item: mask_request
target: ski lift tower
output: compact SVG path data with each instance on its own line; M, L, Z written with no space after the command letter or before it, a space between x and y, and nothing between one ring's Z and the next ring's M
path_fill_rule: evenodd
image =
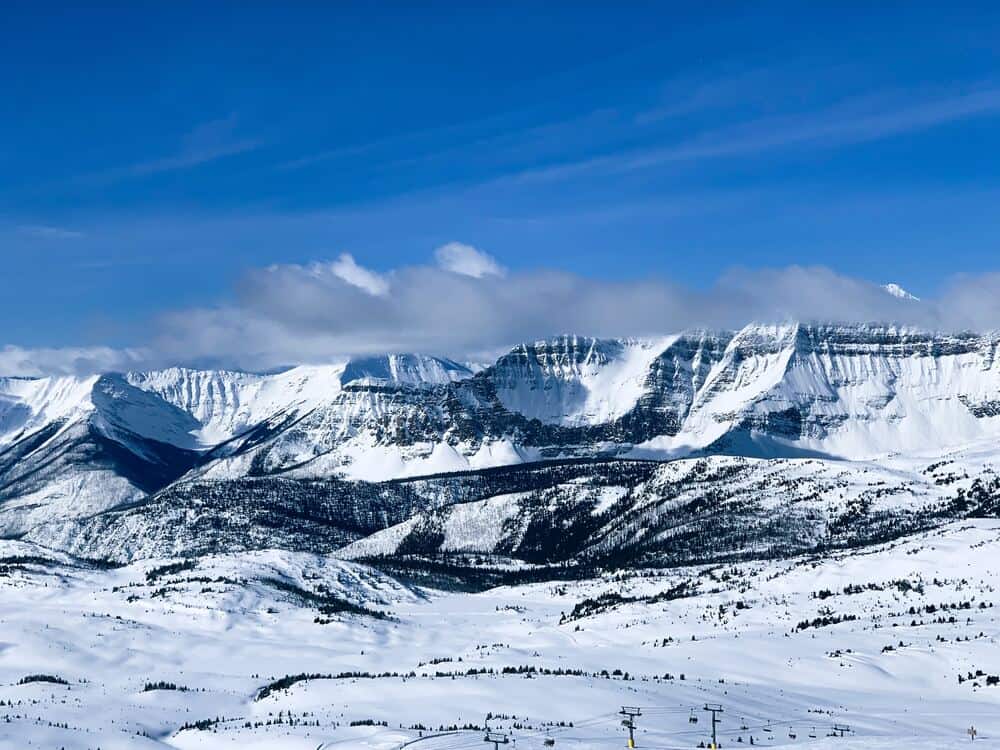
M717 739L717 731L718 715L724 712L721 704L705 704L704 710L712 713L712 737L711 750L717 750L718 746Z
M621 724L628 729L629 736L628 743L628 748L635 748L634 736L635 722L635 718L642 715L639 707L623 706L619 713L624 717Z

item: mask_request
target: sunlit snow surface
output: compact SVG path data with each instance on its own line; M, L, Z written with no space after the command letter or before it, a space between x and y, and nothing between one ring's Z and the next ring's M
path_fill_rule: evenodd
M0 748L397 748L425 736L415 747L430 750L484 747L482 730L438 732L438 726L483 725L487 713L509 717L492 721L492 728L509 733L518 748L542 748L546 736L568 749L624 747L620 706L639 706L638 747L689 748L708 738L707 701L726 708L720 728L723 747L771 746L825 748L948 748L968 745L967 727L979 728L978 747L1000 746L1000 686L986 686L987 676L1000 674L999 521L965 522L871 550L827 557L627 574L596 580L503 588L476 594L414 590L365 566L294 552L264 552L206 557L183 571L152 572L170 561L148 561L113 570L91 569L27 543L3 542L0 553ZM321 592L391 616L392 620L344 614L321 617L300 592ZM277 677L300 673L393 672L411 676L306 680L256 701L259 690ZM560 622L579 603L609 592L633 600ZM467 671L520 666L585 673L581 675L466 675ZM656 601L653 597L690 581L690 597ZM70 683L17 682L31 674L54 675ZM799 622L823 617L850 620L798 629ZM188 691L142 689L158 680L187 687ZM850 737L827 737L835 723L851 726ZM202 729L180 727L216 717L224 720ZM985 675L959 683L958 676L979 670ZM349 725L371 719L389 726Z

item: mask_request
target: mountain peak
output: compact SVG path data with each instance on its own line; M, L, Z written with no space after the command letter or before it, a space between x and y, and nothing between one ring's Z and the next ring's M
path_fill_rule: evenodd
M401 353L352 359L346 365L341 377L342 384L359 381L383 381L403 385L420 386L444 384L471 377L473 373L468 367L448 359L409 353Z

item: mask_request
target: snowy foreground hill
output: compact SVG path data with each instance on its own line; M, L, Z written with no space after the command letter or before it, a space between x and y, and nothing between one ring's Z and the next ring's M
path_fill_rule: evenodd
M600 340L569 336L518 346L486 367L403 353L263 374L186 369L0 381L0 748L288 747L481 748L487 726L525 747L623 747L622 706L636 706L639 747L695 747L711 738L706 704L722 704L722 746L900 747L940 748L966 744L973 724L980 744L1000 743L1000 655L996 587L1000 573L1000 335L941 335L891 327L787 325L719 332L696 331L646 340Z
M978 746L1000 747L1000 602L1000 521L958 522L862 550L730 564L620 571L583 579L497 587L477 594L413 588L371 568L309 554L280 551L234 553L180 561L148 560L108 571L25 543L5 542L0 583L0 746L11 748L415 748L437 750L484 747L485 727L507 734L521 748L624 748L621 706L639 706L637 745L652 748L694 748L710 739L709 702L723 706L719 735L723 747L831 748L964 748L970 725L979 731Z

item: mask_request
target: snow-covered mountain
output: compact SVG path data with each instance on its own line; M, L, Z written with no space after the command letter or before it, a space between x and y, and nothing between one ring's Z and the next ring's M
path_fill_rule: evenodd
M803 456L864 459L895 451L943 450L1000 435L1000 366L995 335L940 336L889 327L750 326L736 333L693 332L652 341L608 340L566 337L519 346L470 378L416 389L404 383L387 386L365 380L354 381L293 425L251 445L231 445L202 471L219 478L278 472L311 479L336 476L373 481L440 472L470 470L543 458L616 455L668 460L698 452L766 456Z
M125 557L187 548L199 528L221 544L264 545L270 532L284 544L335 548L401 523L430 525L409 513L433 513L452 503L485 501L483 517L525 517L509 479L472 496L452 497L444 481L422 494L400 480L543 461L638 459L660 461L691 457L734 456L777 459L787 476L795 476L792 460L812 458L824 466L843 460L884 465L894 456L922 456L928 464L950 452L994 443L1000 434L1000 336L989 334L940 335L888 326L750 325L737 332L694 331L647 340L559 337L518 346L478 372L449 360L415 355L392 355L262 374L181 369L75 378L0 379L0 530L103 556L107 549L92 540L119 539ZM579 520L581 505L573 495L571 516Z
M288 424L334 400L346 385L363 382L368 386L418 388L446 383L472 374L467 368L447 360L413 355L394 355L319 367L299 367L271 375L176 368L154 372L112 373L88 377L0 378L0 533L18 535L37 523L86 516L139 500L164 487L211 458L213 450L240 436L252 435L271 423Z

